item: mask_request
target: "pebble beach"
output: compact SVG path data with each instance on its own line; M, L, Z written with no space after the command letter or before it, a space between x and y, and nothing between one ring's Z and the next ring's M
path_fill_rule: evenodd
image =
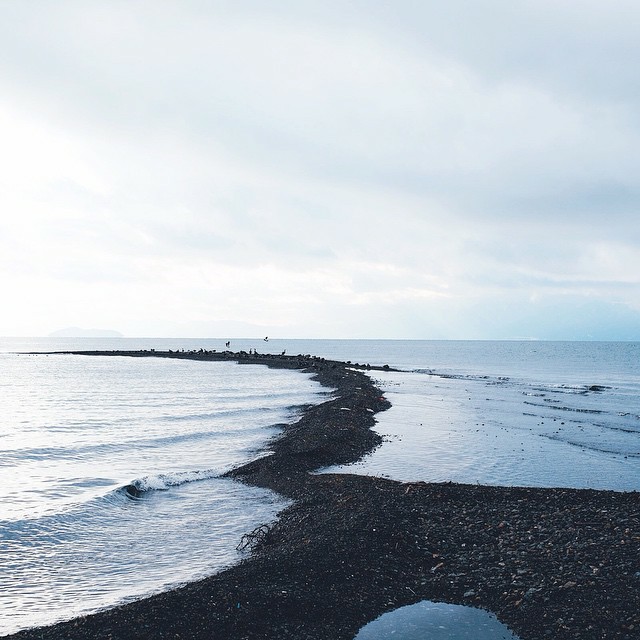
M229 471L228 476L254 486L272 489L293 502L276 519L238 541L247 548L243 562L204 580L119 607L49 627L24 631L7 637L18 639L159 638L333 638L351 640L362 626L387 611L425 599L473 606L492 612L521 639L640 638L640 564L640 493L553 488L503 487L449 483L402 482L370 476L314 472L332 465L352 463L381 444L381 436L372 431L376 414L390 406L365 370L385 369L305 356L262 356L244 353L112 352L119 355L225 360L310 371L322 385L336 390L328 401L307 408L297 422L290 424L269 444L269 455Z

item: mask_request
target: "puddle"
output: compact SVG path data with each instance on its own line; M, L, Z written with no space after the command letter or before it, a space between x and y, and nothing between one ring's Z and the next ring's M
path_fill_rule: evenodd
M361 628L354 640L520 640L512 632L493 615L483 610L465 606L423 601L412 605L406 606L384 614Z

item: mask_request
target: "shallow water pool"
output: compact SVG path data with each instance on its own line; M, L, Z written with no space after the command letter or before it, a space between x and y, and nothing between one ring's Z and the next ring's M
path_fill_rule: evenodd
M406 606L384 614L361 629L353 640L519 640L514 634L492 614L480 609L459 605L422 601L415 604Z

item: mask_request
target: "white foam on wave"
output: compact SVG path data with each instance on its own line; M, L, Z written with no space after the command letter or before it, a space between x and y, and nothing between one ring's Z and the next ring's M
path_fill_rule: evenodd
M2 551L0 636L29 627L49 624L149 595L215 573L243 558L236 548L243 535L260 524L270 522L287 503L267 490L254 488L228 479L215 477L204 483L207 471L141 477L145 486L159 488L182 482L183 490L147 494L151 499L132 500L121 491L111 493L103 499L94 500L73 511L54 515L34 521L0 522L0 547Z
M132 481L131 485L139 492L156 491L163 491L173 487L214 478L220 475L218 470L211 469L207 470L198 470L183 472L164 473L146 476Z

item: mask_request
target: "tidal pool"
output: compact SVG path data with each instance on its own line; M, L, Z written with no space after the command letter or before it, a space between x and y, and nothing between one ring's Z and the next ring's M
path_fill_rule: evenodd
M359 631L354 640L520 640L492 614L480 609L459 605L422 601L415 604L403 607L384 614L366 625Z

